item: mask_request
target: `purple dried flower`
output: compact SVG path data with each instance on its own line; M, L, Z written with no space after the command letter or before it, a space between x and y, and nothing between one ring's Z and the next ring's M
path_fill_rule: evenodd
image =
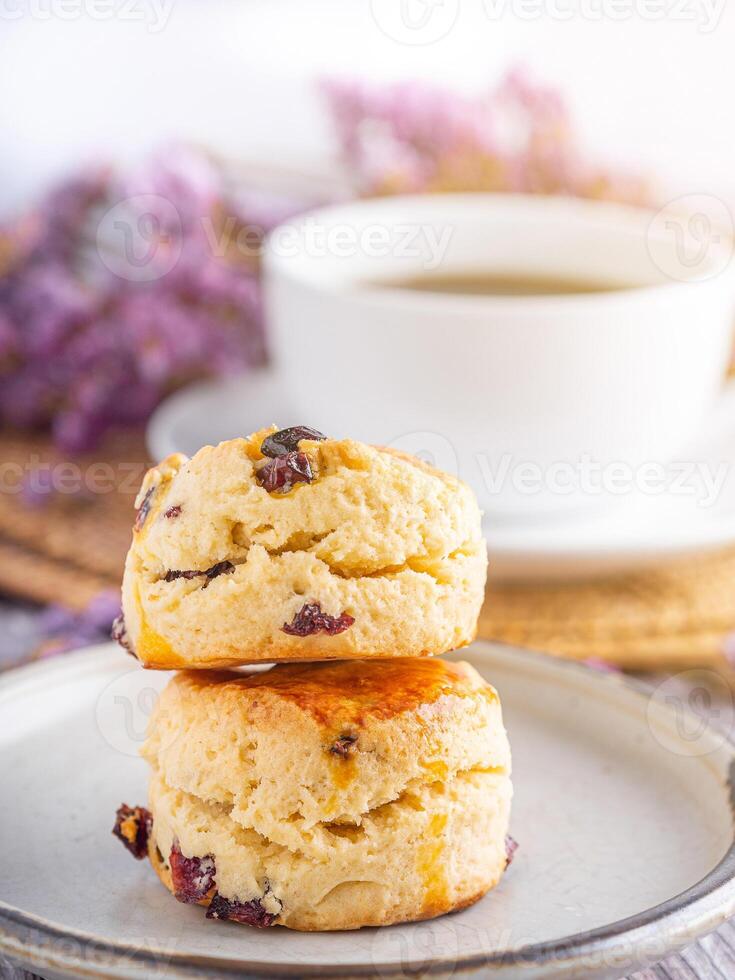
M79 614L68 608L63 606L54 604L46 607L41 614L39 618L39 627L43 634L49 636L53 636L63 632L72 630L75 626L77 622Z
M496 191L538 193L562 193L585 197L601 197L643 204L649 196L644 183L621 174L609 173L589 163L583 155L565 105L557 90L535 83L524 70L516 69L508 73L496 89L472 98L431 85L415 82L379 86L328 79L324 88L344 158L363 194L383 194L428 191Z
M120 613L120 598L118 590L106 590L92 598L84 609L78 612L58 605L46 607L39 620L39 625L44 641L41 655L47 657L103 642L109 639L112 622Z
M26 474L23 479L20 492L20 498L24 505L31 508L37 508L42 507L49 503L55 492L52 470L47 466L38 468Z
M71 453L93 448L111 427L139 425L171 389L191 379L232 373L262 363L266 356L257 263L234 247L238 231L254 219L263 234L282 217L282 209L264 203L249 216L247 203L235 199L218 169L202 155L179 149L155 157L135 172L119 177L104 169L81 173L52 190L33 213L0 228L0 262L0 422L26 428L49 427L58 446ZM101 218L121 200L135 217L137 200L149 211L160 199L160 214L155 214L161 235L171 234L167 223L172 212L181 220L176 243L181 252L172 269L151 282L131 282L116 276L101 259L95 242ZM218 223L230 230L225 241Z
M99 593L90 600L83 613L85 620L92 627L102 633L109 632L111 624L120 613L121 602L119 589L108 589Z

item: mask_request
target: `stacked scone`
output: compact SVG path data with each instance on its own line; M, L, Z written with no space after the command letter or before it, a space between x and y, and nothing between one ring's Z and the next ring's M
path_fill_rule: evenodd
M137 858L148 856L162 881L180 901L207 905L207 917L306 930L350 929L430 917L467 906L496 884L511 857L506 842L511 795L510 754L497 693L466 663L431 658L471 642L483 597L487 557L476 500L467 486L412 457L300 428L271 430L203 449L191 459L173 456L147 474L142 486L123 586L124 620L116 625L116 638L148 668L179 669L160 697L142 753L152 768L148 808L121 806L114 831ZM277 664L266 671L222 670L259 663Z

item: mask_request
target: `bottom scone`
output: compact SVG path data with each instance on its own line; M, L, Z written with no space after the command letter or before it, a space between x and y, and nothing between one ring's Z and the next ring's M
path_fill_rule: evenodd
M230 919L259 927L281 925L300 930L352 929L427 918L470 905L497 883L510 858L506 840L511 794L509 748L496 692L469 665L433 659L279 665L262 673L189 672L175 676L161 696L142 753L153 767L148 808L120 807L115 832L137 857L149 856L162 881L180 901L206 904L208 918Z

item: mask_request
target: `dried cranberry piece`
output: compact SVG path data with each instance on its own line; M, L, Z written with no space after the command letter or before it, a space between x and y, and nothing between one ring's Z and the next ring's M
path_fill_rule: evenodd
M233 572L235 568L234 564L232 562L225 560L214 565L204 572L206 580L202 588L207 588L208 584L217 577L223 574L229 574Z
M329 753L343 758L347 758L354 754L357 740L357 736L347 734L341 736L333 742L329 749Z
M138 860L143 859L148 854L148 841L152 824L152 816L149 810L143 807L131 807L123 803L117 810L115 823L112 832L123 844L130 853Z
M306 426L295 426L280 430L266 437L261 446L261 454L273 458L279 457L298 449L298 445L301 440L322 441L327 438L323 433Z
M205 570L167 570L163 580L169 583L181 578L191 580L202 575L206 580L202 588L206 588L211 581L220 575L232 573L235 567L233 563L225 560L216 564Z
M278 915L270 913L265 910L260 899L256 899L243 903L224 898L219 893L215 893L207 910L206 917L211 919L232 920L258 928L267 928L273 925Z
M135 657L136 655L129 637L125 622L124 617L121 613L112 623L111 634L111 639L119 644L130 655Z
M134 524L134 528L137 532L141 530L147 518L151 508L153 496L157 487L151 486L146 493L141 504L136 513Z
M313 479L313 473L308 457L303 453L294 451L270 460L257 471L257 479L268 492L275 492L288 493L297 482L311 483Z
M338 617L334 617L322 612L319 603L307 603L297 613L291 623L282 625L282 631L290 635L304 637L321 632L331 635L336 635L343 632L353 625L355 621L353 617L344 612Z
M200 575L204 575L207 573L194 570L167 570L163 580L169 583L181 578L188 580L190 580Z
M164 511L164 516L168 519L172 519L176 518L181 515L182 509L181 505L172 505Z
M506 864L506 869L509 867L513 860L519 845L510 835L506 835L505 840Z
M186 858L181 852L178 841L174 841L170 854L169 863L171 872L174 894L177 900L184 903L196 903L205 897L214 885L216 872L215 862L213 856Z

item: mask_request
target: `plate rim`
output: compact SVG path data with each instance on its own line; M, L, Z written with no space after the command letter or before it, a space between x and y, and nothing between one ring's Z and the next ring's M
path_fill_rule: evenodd
M423 973L436 974L512 967L533 969L551 962L558 968L606 966L622 944L630 960L651 939L660 938L661 924L671 925L662 955L711 931L735 912L735 823L732 842L723 857L701 880L653 907L593 929L552 940L525 944L514 949L432 960L422 965ZM141 977L145 972L119 972L126 965L165 967L168 977L250 978L305 977L356 978L376 975L376 965L368 962L349 966L334 964L296 964L219 959L209 956L141 950L75 929L60 926L45 918L28 913L0 899L0 954L25 965L69 971L70 976L83 962L88 977ZM650 686L620 673L604 673L586 664L507 644L478 639L473 646L477 656L497 649L554 672L576 672L602 687L614 685L617 693L637 704L651 696ZM70 667L91 669L118 647L107 642L39 662L10 669L0 676L0 701L35 678L63 672L68 678ZM730 758L724 788L735 805L735 737L716 722L713 726ZM74 940L80 949L94 952L91 959L76 958L58 948L50 954L50 945L61 940ZM380 964L379 975L387 980L406 977L406 964L399 962ZM673 718L674 710L661 705L661 710ZM109 961L96 963L102 953L110 956Z

